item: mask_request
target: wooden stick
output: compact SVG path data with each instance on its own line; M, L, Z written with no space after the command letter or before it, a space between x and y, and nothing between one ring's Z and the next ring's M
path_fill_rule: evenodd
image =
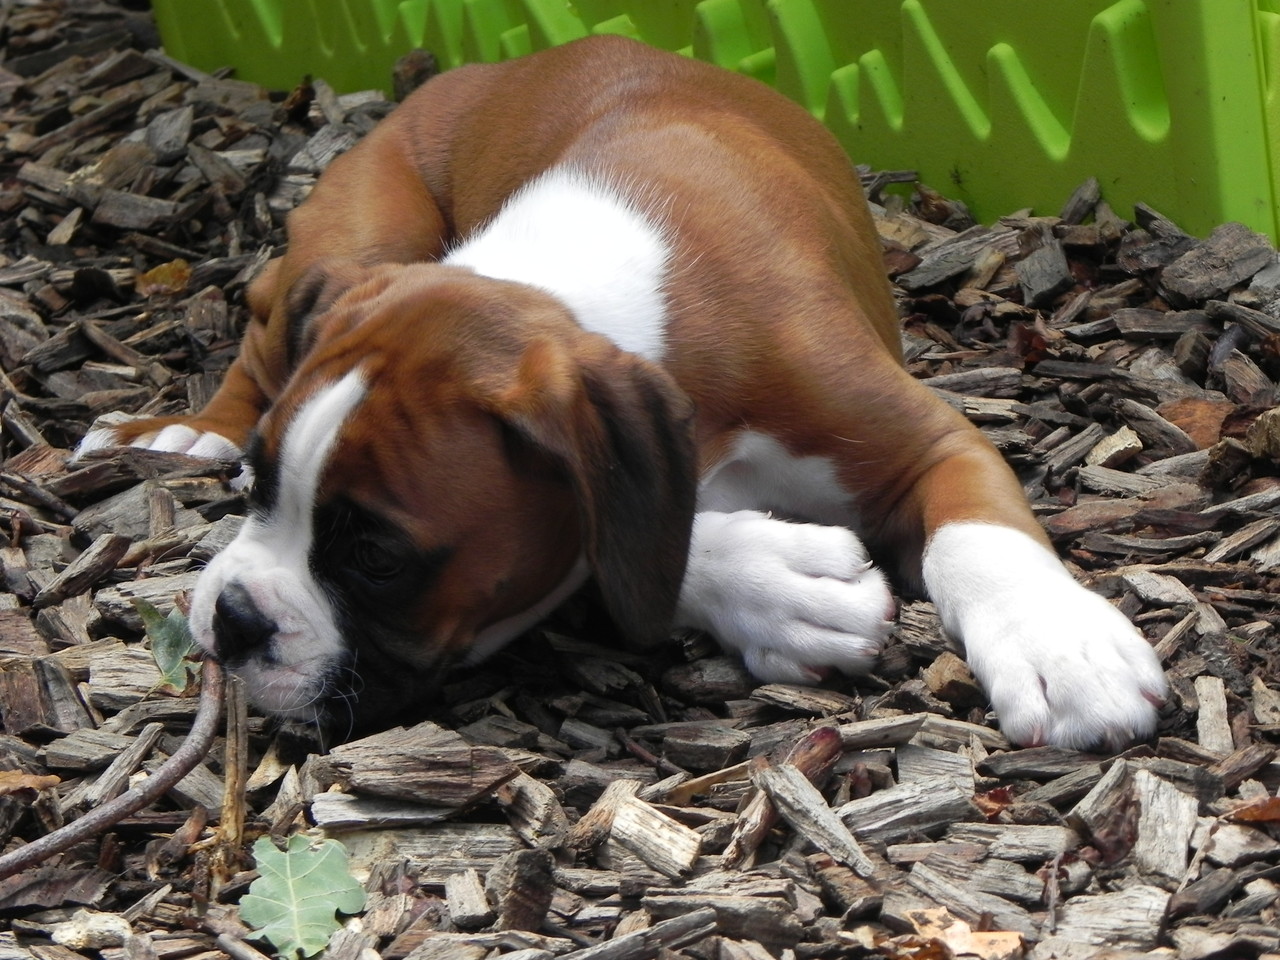
M108 829L121 820L152 803L189 773L204 759L216 734L222 710L224 675L220 665L210 659L203 661L201 695L197 714L186 740L156 772L141 783L118 797L95 808L71 823L0 857L0 880L10 877Z

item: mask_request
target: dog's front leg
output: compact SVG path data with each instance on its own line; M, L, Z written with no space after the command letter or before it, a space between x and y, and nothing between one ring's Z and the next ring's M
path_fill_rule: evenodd
M834 668L847 673L866 672L879 654L891 627L895 607L883 574L871 565L861 541L847 528L781 520L755 510L730 512L702 511L695 516L688 563L677 612L677 625L707 630L727 649L739 653L754 677L769 682L816 683Z
M230 367L219 389L198 415L141 419L91 430L78 445L77 456L102 448L119 445L135 445L155 450L182 453L193 456L234 460L241 457L249 434L268 404L268 399L253 368L256 357L256 340L261 338L261 327L251 327L246 335L244 347ZM243 473L236 486L248 481L248 475Z
M80 454L112 445L132 445L192 455L237 458L244 450L248 437L286 382L309 342L308 328L356 278L359 270L379 264L407 264L438 259L449 231L434 195L422 178L406 127L415 120L411 112L387 120L353 149L333 161L304 203L291 213L288 220L289 247L285 255L269 262L250 285L246 295L251 315L239 353L214 397L197 414L144 419L92 430L77 449Z
M969 664L989 696L1007 737L1023 746L1047 743L1083 749L1104 745L1114 749L1154 733L1158 705L1168 690L1160 666L1149 644L1120 611L1076 581L1057 558L1027 510L1016 480L997 454L974 439L971 447L931 466L909 497L919 511L927 537L922 565L923 581L948 633L962 641Z

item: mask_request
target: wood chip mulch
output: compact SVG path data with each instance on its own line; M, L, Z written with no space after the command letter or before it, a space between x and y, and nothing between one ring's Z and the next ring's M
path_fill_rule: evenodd
M702 636L683 636L658 658L621 654L589 595L482 668L449 676L421 725L338 746L251 715L231 696L227 732L203 764L160 803L38 868L0 882L0 959L249 960L260 955L235 907L252 878L251 840L312 830L342 839L370 894L367 911L329 944L328 958L485 958L1034 957L1280 957L1276 897L1280 880L1280 674L1276 673L1280 534L1280 262L1269 240L1233 223L1196 240L1154 210L1112 211L1088 183L1054 217L1015 213L988 227L904 173L866 173L901 308L909 367L981 426L1018 470L1038 514L1073 570L1134 618L1165 661L1174 690L1156 739L1116 757L1009 747L926 602L904 602L896 635L875 675L821 690L757 684ZM181 744L197 700L161 691L134 599L169 610L240 521L243 501L225 482L236 466L130 450L70 464L67 453L95 417L114 411L167 414L202 405L236 350L245 283L282 242L281 222L332 157L358 140L391 108L380 95L337 96L319 79L282 96L165 59L146 11L100 1L0 3L0 444L0 844L11 850L122 791Z

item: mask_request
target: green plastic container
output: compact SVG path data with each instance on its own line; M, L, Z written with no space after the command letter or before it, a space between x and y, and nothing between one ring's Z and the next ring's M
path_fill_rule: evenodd
M944 194L964 200L983 221L1025 206L1054 214L1073 189L1089 176L1099 177L1105 198L1123 215L1142 200L1201 236L1223 221L1238 220L1280 241L1280 0L732 0L245 0L152 0L168 53L203 69L234 66L237 77L287 89L306 74L323 77L341 91L387 87L395 58L414 47L431 50L443 66L506 59L592 33L620 33L755 76L803 104L827 124L855 160L881 168L909 168Z

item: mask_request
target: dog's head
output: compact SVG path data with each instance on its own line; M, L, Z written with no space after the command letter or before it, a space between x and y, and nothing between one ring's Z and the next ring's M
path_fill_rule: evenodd
M636 643L651 644L665 636L683 575L696 490L691 403L660 368L579 327L560 303L533 288L477 276L466 269L431 264L366 269L342 265L312 272L286 298L295 371L251 439L247 456L255 477L250 514L237 538L203 572L193 597L191 621L196 640L246 679L252 701L275 714L369 727L424 706L421 693L442 662L482 656L533 624L592 572L616 624Z

